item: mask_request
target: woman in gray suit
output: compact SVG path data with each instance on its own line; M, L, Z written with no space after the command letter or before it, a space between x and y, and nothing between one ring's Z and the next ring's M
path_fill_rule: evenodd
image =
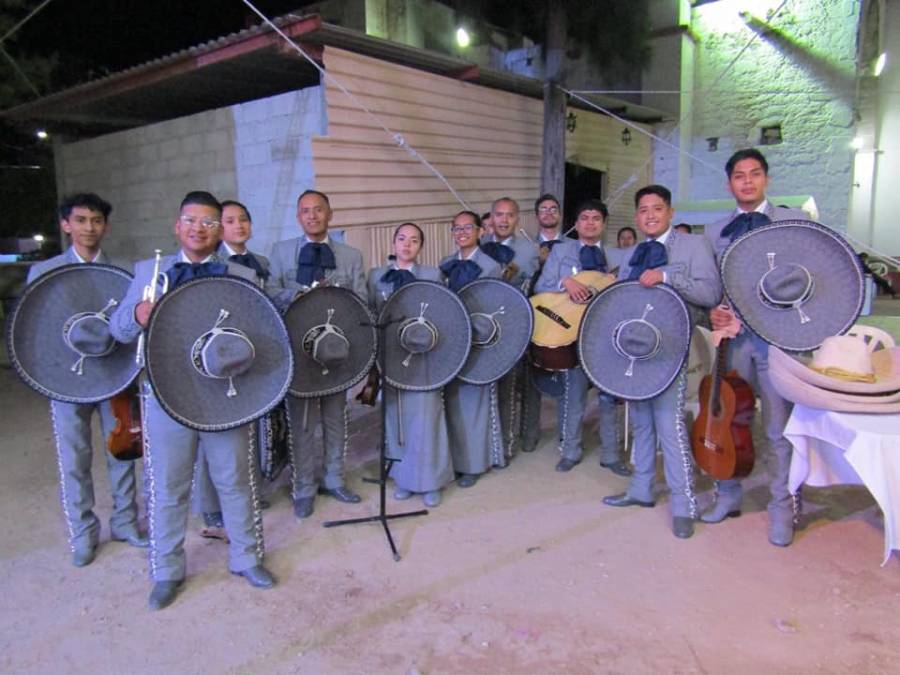
M394 464L390 474L396 485L394 496L398 499L408 499L415 493L422 493L425 506L434 507L441 503L441 489L454 479L444 407L443 389L427 391L401 391L385 383L384 389L386 457L399 460ZM419 265L417 258L424 242L424 232L415 223L405 223L396 228L393 237L394 252L388 265L373 268L369 273L367 285L369 305L377 315L391 294L406 283L416 280L440 281L441 277L438 268Z

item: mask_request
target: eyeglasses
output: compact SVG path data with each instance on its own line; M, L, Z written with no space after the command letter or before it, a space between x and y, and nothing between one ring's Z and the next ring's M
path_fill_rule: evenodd
M219 221L208 218L198 218L194 216L187 215L183 215L179 217L180 222L190 229L192 227L197 224L207 230L219 227L221 223Z
M559 213L559 208L555 206L551 206L547 207L538 207L538 213L543 214L554 214Z
M451 232L454 234L473 231L476 228L474 224L469 223L464 225L455 225L451 227Z

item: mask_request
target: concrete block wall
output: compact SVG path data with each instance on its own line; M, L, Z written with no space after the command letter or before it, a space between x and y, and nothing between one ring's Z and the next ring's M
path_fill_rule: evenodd
M691 30L697 37L692 104L687 112L693 127L689 151L713 167L691 161L688 194L676 195L680 201L728 198L724 188L724 163L736 149L758 146L770 163L771 195L811 194L816 200L822 221L842 231L847 227L852 161L850 142L854 135L853 105L857 30L860 10L860 0L791 0L777 16L767 20L767 12L782 3L772 1L744 2L737 0L722 0L693 9ZM677 152L657 144L654 163L655 179L667 185L678 186L679 174ZM760 146L760 128L780 123L784 142L776 145ZM718 150L709 152L707 138L718 138ZM672 124L657 127L663 136Z

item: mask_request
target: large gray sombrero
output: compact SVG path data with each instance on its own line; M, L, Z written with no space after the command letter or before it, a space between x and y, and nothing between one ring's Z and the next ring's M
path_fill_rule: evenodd
M485 385L500 379L518 363L528 346L533 330L534 321L532 307L525 295L517 288L500 279L484 278L470 282L459 290L459 296L467 308L472 328L472 348L464 366L457 377L468 384Z
M379 322L384 328L384 343L379 355L379 368L388 383L402 390L427 391L440 388L457 376L465 364L471 348L472 333L468 312L461 299L446 287L436 282L417 280L404 285L390 296L380 312Z
M654 398L666 390L679 374L688 356L692 329L688 307L676 291L666 284L646 288L637 281L622 281L602 290L587 307L580 326L578 343L579 359L588 378L604 392L625 400L646 400Z
M325 286L312 289L296 298L283 316L291 338L291 347L294 354L294 374L289 393L298 398L311 398L339 393L355 385L366 376L374 363L377 340L374 318L365 303L348 288Z
M8 321L8 353L16 370L25 383L43 395L59 401L85 404L106 400L128 387L139 372L135 357L136 345L124 345L116 342L109 333L109 318L129 287L133 275L117 267L95 264L76 264L59 267L43 274L28 286Z
M287 330L274 304L255 284L234 276L217 276L192 280L167 293L156 303L146 330L145 355L146 371L155 394L163 409L180 424L202 431L223 431L249 423L266 414L285 397L293 372L293 362Z
M817 348L826 337L843 334L854 324L862 308L864 296L864 275L856 254L845 240L828 227L805 220L786 220L775 222L750 232L735 240L724 252L720 264L725 291L740 320L765 341L787 351L805 351Z

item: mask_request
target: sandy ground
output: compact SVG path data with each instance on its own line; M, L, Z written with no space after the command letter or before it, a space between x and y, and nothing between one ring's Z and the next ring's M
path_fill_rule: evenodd
M684 541L672 537L665 494L656 509L615 509L602 506L600 497L623 490L626 481L597 466L594 410L588 417L590 454L568 475L553 472L557 455L551 437L552 406L545 404L543 441L537 453L517 457L508 469L491 473L470 490L447 489L444 503L425 517L395 522L392 528L404 559L394 563L379 525L322 529L323 520L368 515L377 509L377 487L361 483L361 476L374 473L375 414L354 408L351 484L365 495L362 505L347 506L320 497L315 515L302 524L293 518L287 493L279 487L265 516L267 563L281 581L274 590L258 591L227 572L224 544L199 538L195 519L187 541L189 579L173 607L154 614L145 609L149 587L145 552L108 540L106 521L111 510L104 471L94 471L104 536L96 562L82 570L71 566L59 504L55 461L46 402L19 382L9 369L0 369L0 458L0 529L0 671L7 673L467 673L720 673L900 673L900 564L896 556L881 569L883 534L880 513L864 487L807 488L805 526L789 549L774 548L766 540L765 491L757 474L749 483L744 516L716 526L698 524L694 538ZM388 499L391 512L421 507Z

